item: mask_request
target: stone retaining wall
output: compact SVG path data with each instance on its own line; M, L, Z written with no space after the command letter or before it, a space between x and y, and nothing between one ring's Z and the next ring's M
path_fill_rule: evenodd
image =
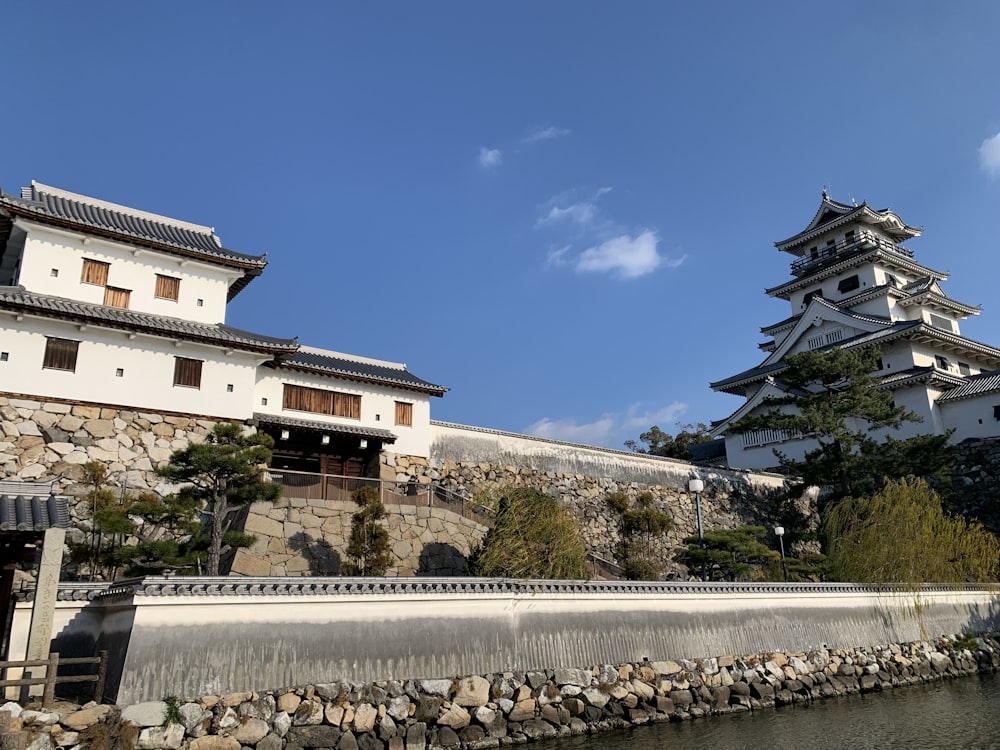
M25 710L14 702L0 707L14 716L7 731L33 750L52 750L111 737L122 750L213 750L323 748L342 750L424 750L428 748L485 748L617 729L663 721L680 721L735 712L749 712L855 693L869 693L996 670L1000 667L1000 640L990 635L956 643L956 637L910 643L834 650L819 648L804 652L770 652L693 660L659 661L469 675L446 679L391 680L366 683L337 682L258 693L248 692L211 695L171 703L156 701L123 707L89 704L79 709Z
M353 501L283 498L275 503L255 503L250 508L242 529L258 538L250 549L237 551L230 570L233 574L255 576L338 575L345 556L353 515L357 507ZM388 531L392 561L386 576L457 576L465 574L465 563L471 549L486 533L486 527L457 513L440 508L412 505L389 505L383 525Z

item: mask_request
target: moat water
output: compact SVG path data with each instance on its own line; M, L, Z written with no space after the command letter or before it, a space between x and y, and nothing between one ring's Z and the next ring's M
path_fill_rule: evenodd
M535 746L547 750L664 750L677 747L752 750L774 750L779 747L806 750L904 748L908 750L951 749L1000 750L1000 675L969 677L863 695L858 695L679 723L662 723L583 737L549 741Z

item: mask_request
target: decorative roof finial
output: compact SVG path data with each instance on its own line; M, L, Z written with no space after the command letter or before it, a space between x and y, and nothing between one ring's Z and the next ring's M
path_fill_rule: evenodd
M826 185L824 185L822 191L822 198L824 199L828 199L829 197L828 190Z

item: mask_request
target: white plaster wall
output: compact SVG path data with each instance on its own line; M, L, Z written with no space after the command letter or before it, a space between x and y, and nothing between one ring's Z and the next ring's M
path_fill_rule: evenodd
M953 402L946 402L939 405L943 428L955 430L951 438L951 443L958 443L969 438L995 437L1000 435L1000 422L994 416L994 407L1000 405L1000 393L992 393Z
M426 458L429 454L430 432L430 396L416 391L348 380L330 376L281 369L261 368L257 373L253 404L256 412L337 425L359 426L388 430L397 437L396 442L385 447L392 452ZM361 419L357 420L299 411L282 409L284 383L361 396ZM413 403L413 426L395 425L395 401Z
M10 315L0 315L0 351L7 352L7 361L0 361L0 381L4 391L50 398L111 404L145 410L163 410L243 420L251 416L256 366L265 358L260 355L235 351L228 357L221 349L190 342L174 342L143 335L130 339L127 332L88 327L84 330L65 322L26 317L18 322ZM79 340L76 372L42 368L47 336ZM201 388L173 386L174 360L177 356L203 360ZM118 368L124 370L121 377L115 376Z
M28 233L20 269L18 283L33 292L74 299L94 304L104 304L104 287L80 282L84 258L109 263L108 286L131 290L129 309L212 324L224 322L229 285L241 274L215 266L149 250L142 250L117 243L56 230L38 225L24 223ZM154 296L157 273L181 279L178 301L159 299Z
M761 488L775 488L783 486L784 478L773 474L741 474L720 469L697 466L687 461L569 443L530 436L440 422L431 422L431 456L433 466L446 462L485 462L559 473L601 477L622 477L621 481L642 481L685 488L690 477L696 473L709 483L714 475L725 478L737 477Z

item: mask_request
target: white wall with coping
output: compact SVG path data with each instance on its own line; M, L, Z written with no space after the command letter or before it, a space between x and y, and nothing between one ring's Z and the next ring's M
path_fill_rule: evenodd
M129 309L160 315L197 321L209 324L224 323L228 291L230 284L243 275L241 271L111 241L53 228L19 219L17 224L28 230L17 283L32 292L68 298L100 305L104 302L104 286L82 283L81 278L84 258L111 264L106 285L131 290ZM179 299L175 301L155 298L156 273L180 278ZM59 273L52 277L53 268Z
M91 650L117 643L112 655L110 697L121 704L159 698L168 694L190 697L227 691L262 690L344 680L362 682L389 679L438 678L497 672L756 653L779 650L800 651L823 645L833 648L919 641L946 634L997 630L1000 625L1000 597L995 591L941 587L883 590L840 584L655 584L452 579L311 579L290 584L288 579L147 579L121 598L79 606L80 620L71 619L55 637L53 649L69 655L69 644L83 651L102 615L108 619ZM29 607L18 605L14 633L23 632ZM78 620L82 633L72 632Z
M708 481L714 478L741 481L762 489L779 489L786 479L781 475L762 472L749 472L696 466L687 461L603 448L437 421L430 421L431 464L437 466L445 462L483 462L560 473L600 477L613 476L624 482L636 482L686 488L688 480L695 474Z
M287 369L261 368L257 371L254 393L254 412L338 425L388 430L397 437L395 442L384 447L387 451L426 458L428 454L430 423L430 395L419 392ZM359 420L282 408L284 383L361 396L361 416ZM412 404L412 426L395 425L395 405L397 401Z
M7 361L0 361L0 380L6 393L45 394L44 398L111 404L147 411L163 410L243 420L250 418L257 367L268 356L236 350L226 350L189 341L174 341L138 334L132 340L127 332L85 326L84 331L69 322L26 316L18 322L11 316L0 314L0 348L8 353ZM42 368L47 336L80 340L75 372ZM203 360L201 388L173 386L175 357ZM123 370L122 378L115 375L118 368Z

